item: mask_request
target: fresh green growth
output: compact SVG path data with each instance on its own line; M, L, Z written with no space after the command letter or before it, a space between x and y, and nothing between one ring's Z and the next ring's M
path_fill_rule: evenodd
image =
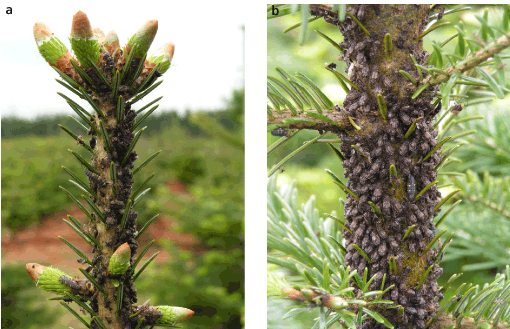
M128 269L130 265L131 251L128 244L125 243L119 247L111 257L109 263L108 272L113 275L120 275L124 274L127 269Z
M129 53L136 43L137 47L135 51L134 56L139 57L146 55L154 39L157 32L158 26L158 20L152 20L146 22L128 41L126 48L128 53Z
M98 63L100 56L100 45L98 39L94 34L87 16L81 11L80 11L74 15L70 39L72 48L82 67L89 68Z
M170 67L174 52L175 46L173 43L167 43L160 48L151 56L147 59L149 63L154 64L159 64L158 72L162 74L166 72Z
M70 287L61 282L59 278L63 276L69 278L65 273L55 268L50 267L46 267L35 263L27 263L26 268L28 273L35 282L38 287L43 290L57 294L65 294L70 292Z
M34 26L33 31L35 40L40 53L47 62L53 67L62 68L66 62L68 62L71 56L67 48L54 34L51 30L45 23L41 22L37 22Z
M194 313L190 310L185 308L168 306L157 306L156 309L160 311L164 315L155 322L158 324L171 324L180 323L188 320Z

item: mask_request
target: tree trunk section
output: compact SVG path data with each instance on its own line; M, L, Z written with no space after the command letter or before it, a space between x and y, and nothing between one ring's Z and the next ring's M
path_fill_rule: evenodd
M106 93L93 98L107 119L104 123L110 140L112 149L110 155L106 150L104 136L97 136L92 129L88 132L97 140L95 150L97 156L92 156L92 164L107 184L102 186L96 182L91 181L90 186L98 196L99 200L92 200L106 217L105 224L93 214L96 219L95 223L89 223L87 232L93 234L104 250L93 249L94 256L92 260L95 269L89 267L88 269L94 278L102 285L108 296L99 291L91 298L91 305L107 328L118 329L131 328L134 323L130 323L131 305L137 303L137 293L130 274L131 266L122 277L116 277L122 284L117 287L113 284L111 275L107 271L110 259L119 246L127 242L131 250L131 264L138 247L138 243L135 239L137 213L133 208L127 217L124 230L121 226L121 222L132 191L133 177L132 173L133 161L138 157L133 150L125 164L121 165L134 135L131 131L136 113L127 105L124 111L124 117L121 123L117 125L116 114L116 104L109 102L110 93ZM110 173L110 162L114 162L117 172L117 190L115 194ZM123 288L122 311L117 314L117 297L119 288ZM97 130L102 131L99 124L100 119L96 113L95 120ZM98 328L93 320L92 327Z
M344 232L347 249L345 263L361 275L367 268L369 277L376 275L371 289L380 289L385 275L384 288L394 285L383 297L403 306L404 312L379 306L377 310L397 328L425 328L426 324L439 310L438 300L442 299L436 280L442 273L442 269L434 262L437 256L437 250L423 251L437 233L432 221L441 209L434 209L441 196L435 184L415 201L415 195L430 183L436 180L437 173L434 169L440 158L439 150L426 160L422 160L437 144L436 133L431 124L435 113L431 102L433 93L423 93L415 99L410 99L416 87L398 71L402 69L419 81L419 76L410 55L421 65L426 66L428 55L418 38L428 21L429 5L352 5L346 10L357 18L366 29L370 36L349 16L338 24L344 37L344 42L339 44L346 50L340 59L346 61L348 78L360 89L351 88L340 111L343 117L351 116L361 129L338 129L337 134L342 141L341 149L345 157L343 164L348 181L347 185L359 198L348 195L345 205L346 226L354 233ZM335 21L329 12L319 6L311 9L313 15L326 16L326 21ZM387 119L383 119L379 111L377 95L382 95L387 106ZM387 33L391 35L392 42L391 61L386 57L384 38ZM364 328L386 328L372 319ZM354 248L354 243L368 255L369 262ZM411 225L416 225L410 236L403 240L403 236ZM405 134L416 120L416 129L405 139ZM374 202L382 215L375 214L368 201ZM389 264L390 258L395 260L396 268L390 273ZM430 266L430 271L421 286L416 288ZM396 166L397 176L390 174L390 165Z

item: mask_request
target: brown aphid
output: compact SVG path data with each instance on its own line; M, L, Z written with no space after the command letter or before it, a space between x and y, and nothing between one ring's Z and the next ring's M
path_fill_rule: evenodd
M411 175L409 175L407 182L407 193L410 200L414 199L415 191L416 190L415 181L414 177Z
M374 200L379 200L382 195L382 186L378 184L375 187L374 191L372 196Z
M284 137L290 137L289 131L283 128L278 128L272 131L271 130L271 135L275 136Z

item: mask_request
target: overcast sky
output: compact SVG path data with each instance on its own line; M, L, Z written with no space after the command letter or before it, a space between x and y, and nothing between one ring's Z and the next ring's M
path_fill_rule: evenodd
M152 93L152 99L165 94L157 111L175 109L182 113L186 109L198 110L205 109L213 110L223 107L233 90L242 87L244 83L243 64L243 16L239 11L239 7L220 5L213 2L191 5L185 2L163 1L120 2L116 1L86 1L76 2L42 1L28 5L17 5L13 2L13 15L6 15L1 11L0 47L1 87L0 107L2 117L14 115L25 118L34 118L41 115L66 114L74 113L56 92L67 94L83 106L89 106L82 100L78 101L72 94L54 80L58 75L44 60L38 51L33 36L33 24L38 21L45 22L70 50L69 38L73 15L80 10L86 13L93 28L101 28L106 35L111 29L116 32L123 47L127 40L146 21L156 19L159 26L157 34L150 50L149 55L165 43L172 42L177 46L171 68L163 75L164 83ZM141 101L140 107L147 102Z

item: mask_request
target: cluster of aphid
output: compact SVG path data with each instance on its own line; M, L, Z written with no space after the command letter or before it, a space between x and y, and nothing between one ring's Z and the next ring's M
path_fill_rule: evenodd
M100 199L93 202L103 208L103 214L105 215L107 228L118 230L129 198L131 194L131 187L133 183L133 163L137 156L136 151L132 152L123 166L120 165L134 136L131 130L137 113L126 103L122 122L114 128L105 127L110 137L112 149L111 153L107 152L103 145L98 143L96 133L93 129L88 130L91 137L89 144L92 149L96 152L96 156L92 155L92 165L102 173L108 173L112 161L116 167L117 177L116 193L115 197L107 197L106 190L112 183L111 179L108 179L106 175L98 175L86 169L83 170L90 181L90 186ZM125 227L121 234L112 234L112 239L106 241L106 246L116 249L124 242L128 242L131 252L135 254L139 244L135 239L135 224L137 216L136 210L132 209L127 217ZM101 285L107 279L99 273L106 273L108 262L93 249L94 255L91 261L97 271L90 265L87 270ZM131 280L125 280L123 285L124 291L123 306L128 307L137 301L136 290ZM107 76L114 64L114 56L104 52L98 65ZM96 92L100 102L104 100L109 102L110 92L105 90ZM84 225L84 231L97 237L98 232L95 225ZM87 71L97 84L101 85L101 80L91 71ZM115 106L112 110L105 112L106 117L115 117ZM77 284L66 279L64 283L75 289ZM121 85L118 92L128 93L128 87ZM92 308L97 312L97 301L92 297Z
M114 62L112 56L107 52L102 52L101 55L103 55L103 58L105 62L107 69L112 69L114 65Z
M337 15L334 13L326 9L316 8L312 8L310 11L312 15L318 16L322 16L326 22L327 22L334 25L338 25L340 22Z
M369 276L377 275L371 289L379 289L386 273L385 287L396 285L383 297L404 306L404 314L401 318L394 312L383 312L397 328L425 328L426 320L438 311L438 299L442 299L436 280L442 273L442 268L433 264L438 252L430 248L425 254L421 254L435 235L435 228L430 220L439 213L433 208L439 201L440 193L435 185L416 199L416 194L436 178L435 166L439 163L440 150L423 162L425 155L437 145L437 133L430 124L436 112L429 96L423 96L411 101L411 96L403 97L401 92L408 83L404 80L400 86L396 86L391 82L399 80L380 74L380 59L384 54L384 46L380 43L384 36L372 31L369 38L352 19L348 18L339 25L344 38L342 45L345 50L343 58L347 64L348 78L357 85L359 91L352 87L344 102L344 114L362 121L361 130L338 131L338 136L342 140L341 149L345 157L343 164L345 177L349 178L347 185L359 198L348 195L345 205L346 226L352 233L346 231L344 235L347 253L345 257L346 264L362 273L367 267ZM395 45L413 54L420 65L426 65L427 52L410 40L402 40L400 36ZM378 15L378 6L364 5L354 5L346 9L361 21L368 15ZM386 121L381 117L376 97L379 93L384 97L387 107ZM422 274L430 265L434 265L422 287L415 289ZM407 138L403 137L410 127L419 117L414 132ZM354 243L368 255L368 261L354 248ZM416 226L411 234L403 240L404 235L412 224ZM396 261L396 269L389 271L390 258ZM369 322L369 328L384 328L380 324ZM390 165L395 165L397 176L390 173ZM368 202L373 202L381 214L376 213Z

